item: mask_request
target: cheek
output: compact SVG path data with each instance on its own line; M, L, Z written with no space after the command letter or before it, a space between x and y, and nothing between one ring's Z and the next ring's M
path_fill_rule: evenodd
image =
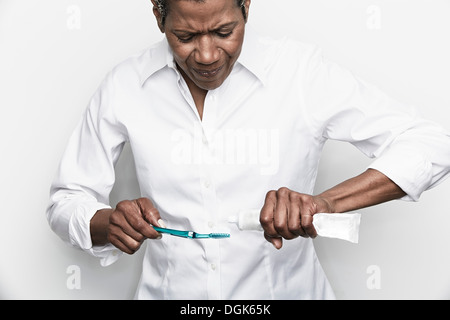
M238 30L240 31L236 31L235 36L231 39L228 40L224 45L224 49L229 56L233 59L237 59L237 58L240 54L242 47L244 39L244 31L242 30Z
M186 65L189 58L194 49L189 46L190 45L176 43L175 45L171 44L171 46L173 53L175 61L180 65Z
M240 54L242 47L242 42L236 42L233 47L232 50L234 59L235 58L237 58Z
M188 55L184 54L178 54L174 52L174 59L177 64L182 67L186 66L188 62Z
M228 58L229 59L234 63L240 55L242 47L242 42L238 40L236 40L231 42L225 47L224 48L224 52L227 54Z

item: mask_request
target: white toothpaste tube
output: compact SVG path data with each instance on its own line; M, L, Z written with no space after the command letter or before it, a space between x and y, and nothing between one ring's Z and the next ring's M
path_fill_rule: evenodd
M354 243L358 243L359 235L359 229L361 214L357 213L318 213L313 216L313 224L319 236L344 240ZM235 223L241 231L249 230L262 231L263 229L259 221L260 213L260 209L253 209L249 210L241 210L237 216L232 217L227 221L230 223Z

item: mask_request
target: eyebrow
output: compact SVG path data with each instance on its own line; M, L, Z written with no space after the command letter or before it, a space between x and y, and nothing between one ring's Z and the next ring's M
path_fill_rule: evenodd
M212 30L206 32L216 32L220 30L225 28L232 27L232 28L236 27L239 22L240 21L234 21L230 22L223 24ZM173 33L177 33L194 34L200 34L205 32L199 32L181 29L176 29L172 30Z

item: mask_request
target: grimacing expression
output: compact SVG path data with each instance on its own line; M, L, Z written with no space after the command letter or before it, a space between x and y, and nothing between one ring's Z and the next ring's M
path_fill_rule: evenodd
M212 90L217 88L224 82L231 72L234 65L240 54L244 38L246 19L243 14L242 8L238 6L236 0L206 0L202 1L184 0L170 0L170 6L163 24L159 12L154 10L160 30L165 33L169 44L173 52L175 61L178 68L187 82L191 82L201 89L206 90ZM244 5L247 12L251 0L247 0Z

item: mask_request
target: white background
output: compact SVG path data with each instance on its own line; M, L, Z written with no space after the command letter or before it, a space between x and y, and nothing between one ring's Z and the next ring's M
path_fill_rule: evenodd
M64 244L49 228L45 216L50 184L67 141L94 91L109 70L130 55L142 50L162 37L153 18L150 0L0 0L0 136L2 140L0 163L0 299L129 299L133 297L141 267L142 251L134 256L126 256L114 265L104 268L93 258ZM424 116L450 129L450 18L450 0L253 0L249 23L262 33L275 37L288 36L318 45L324 49L327 56L398 99L416 106ZM339 299L450 299L450 214L449 195L449 180L425 193L419 203L396 201L363 210L359 245L338 240L316 239L315 243L320 260ZM363 171L370 162L353 147L342 143L331 142L325 147L316 190L321 191ZM138 196L132 157L127 147L118 164L117 183L111 198L112 205L123 199ZM71 266L79 267L79 288L71 289L73 277Z

